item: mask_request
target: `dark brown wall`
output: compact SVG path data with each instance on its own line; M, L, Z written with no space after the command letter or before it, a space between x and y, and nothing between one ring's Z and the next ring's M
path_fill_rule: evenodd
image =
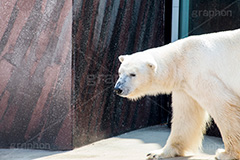
M75 69L74 71L75 89L74 97L76 102L75 111L75 123L76 127L74 131L74 143L77 145L83 145L93 141L122 133L149 125L158 124L166 122L168 97L162 96L155 98L146 97L136 102L131 102L123 98L121 98L113 94L113 88L117 78L117 70L120 64L117 57L122 54L128 54L154 47L160 46L165 44L165 19L165 0L122 0L116 1L112 0L108 1L102 0L81 0L83 1L74 0L74 18L73 33Z
M1 0L0 3L0 94L0 147L34 148L41 149L68 149L72 148L72 119L70 110L71 108L71 70L72 54L71 50L72 46L71 42L72 4L70 0L58 0L54 1L40 0L33 0L29 1L25 0Z
M116 96L112 93L114 84L116 80L119 63L117 57L122 54L129 54L149 48L160 46L166 43L165 20L165 0L76 0L72 1L68 0L0 0L0 7L0 135L0 147L6 148L10 147L17 148L63 150L75 148L104 138L147 126L166 122L169 104L169 97L164 95L159 97L147 97L135 103Z

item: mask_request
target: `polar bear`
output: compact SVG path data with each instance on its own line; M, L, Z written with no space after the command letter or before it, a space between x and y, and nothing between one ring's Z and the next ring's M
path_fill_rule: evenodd
M165 146L160 150L152 152L147 155L147 159L153 159L180 156L185 156L187 152L197 152L201 147L203 134L209 114L214 119L221 132L225 148L217 150L216 155L216 159L240 159L240 29L189 37L161 47L155 48L129 55L122 55L118 57L121 63L119 70L119 78L116 83L114 89L118 95L132 100L136 100L146 95L157 95L163 93L172 93L173 111L172 127L170 135Z

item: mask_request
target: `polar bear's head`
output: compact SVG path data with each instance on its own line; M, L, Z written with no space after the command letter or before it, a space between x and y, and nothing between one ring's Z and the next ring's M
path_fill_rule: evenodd
M115 85L114 90L119 96L125 97L131 99L137 99L147 94L151 88L153 81L153 77L156 73L157 68L157 64L155 60L150 56L146 55L148 54L144 54L138 53L140 54L126 55L119 56L119 60L121 63L120 67L118 71L119 75L119 79L117 81Z

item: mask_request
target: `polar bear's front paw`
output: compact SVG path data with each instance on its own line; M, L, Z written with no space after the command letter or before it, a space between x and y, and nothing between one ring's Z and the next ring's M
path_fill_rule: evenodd
M234 158L228 154L226 153L224 149L218 149L216 153L216 155L215 159L218 160L233 160Z
M179 155L174 148L169 149L165 148L162 149L153 151L148 154L147 155L147 159L150 160L158 160L162 158L169 158L179 156Z
M163 150L162 148L161 150L157 150L153 151L148 154L147 155L147 159L150 160L157 160L164 157Z

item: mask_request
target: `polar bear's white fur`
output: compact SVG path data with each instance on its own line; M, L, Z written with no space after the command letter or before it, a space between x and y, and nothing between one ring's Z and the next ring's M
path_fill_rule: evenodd
M221 149L217 151L216 158L221 159L240 159L240 29L237 30L208 34L197 36L193 36L183 39L162 47L147 50L130 55L120 56L121 65L119 69L119 78L115 86L115 90L120 96L132 99L137 99L145 95L156 95L162 93L172 93L173 109L172 129L168 140L164 148L156 152L153 152L148 155L148 158L183 156L190 151L197 151L201 146L203 135L202 133L205 128L208 113L212 116L220 130L225 146L225 150Z

